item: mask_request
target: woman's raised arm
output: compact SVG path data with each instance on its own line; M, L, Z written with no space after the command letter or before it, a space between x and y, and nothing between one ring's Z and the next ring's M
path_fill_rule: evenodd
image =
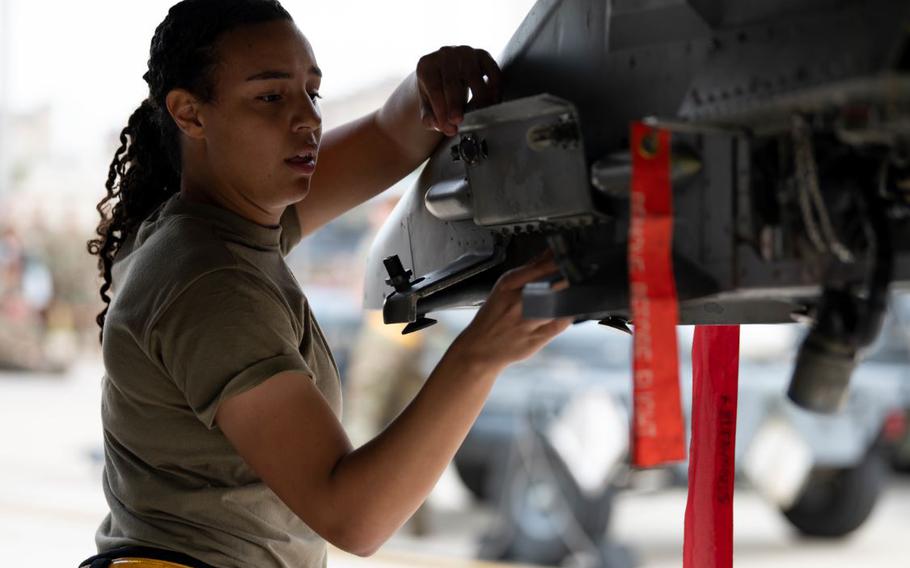
M381 108L361 118L333 129L323 135L308 196L295 205L303 235L310 234L333 219L390 187L413 170L430 155L444 135L453 136L462 119L470 88L472 94L471 107L481 107L496 101L500 95L500 69L487 52L464 46L443 48L420 59L416 70L401 83Z

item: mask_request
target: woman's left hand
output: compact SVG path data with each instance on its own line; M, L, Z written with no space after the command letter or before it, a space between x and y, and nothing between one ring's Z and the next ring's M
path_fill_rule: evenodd
M499 101L501 97L501 69L487 51L466 46L447 46L422 57L417 64L416 75L420 100L421 121L426 128L437 130L448 136L455 135L463 118L464 111L482 107ZM472 97L468 102L468 89Z

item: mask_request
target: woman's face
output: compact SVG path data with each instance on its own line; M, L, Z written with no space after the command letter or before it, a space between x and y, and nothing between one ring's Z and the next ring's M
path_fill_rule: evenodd
M218 65L214 73L214 101L201 106L200 113L205 132L206 157L211 174L219 185L230 187L263 208L295 203L307 195L321 135L321 115L316 101L321 80L321 74L309 43L293 22L276 21L241 27L225 34L217 44Z

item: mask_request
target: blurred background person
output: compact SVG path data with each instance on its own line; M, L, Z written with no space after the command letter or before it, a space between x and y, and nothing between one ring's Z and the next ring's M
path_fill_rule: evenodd
M4 225L0 239L0 369L57 372L65 370L65 365L48 357L44 347L47 334L49 309L54 299L54 284L49 266L33 242L28 245L14 226Z

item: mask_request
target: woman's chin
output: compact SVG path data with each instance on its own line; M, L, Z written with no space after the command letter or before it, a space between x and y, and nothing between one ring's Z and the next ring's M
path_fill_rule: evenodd
M304 199L309 193L310 185L310 181L309 177L294 180L292 184L292 190L291 192L298 201Z

